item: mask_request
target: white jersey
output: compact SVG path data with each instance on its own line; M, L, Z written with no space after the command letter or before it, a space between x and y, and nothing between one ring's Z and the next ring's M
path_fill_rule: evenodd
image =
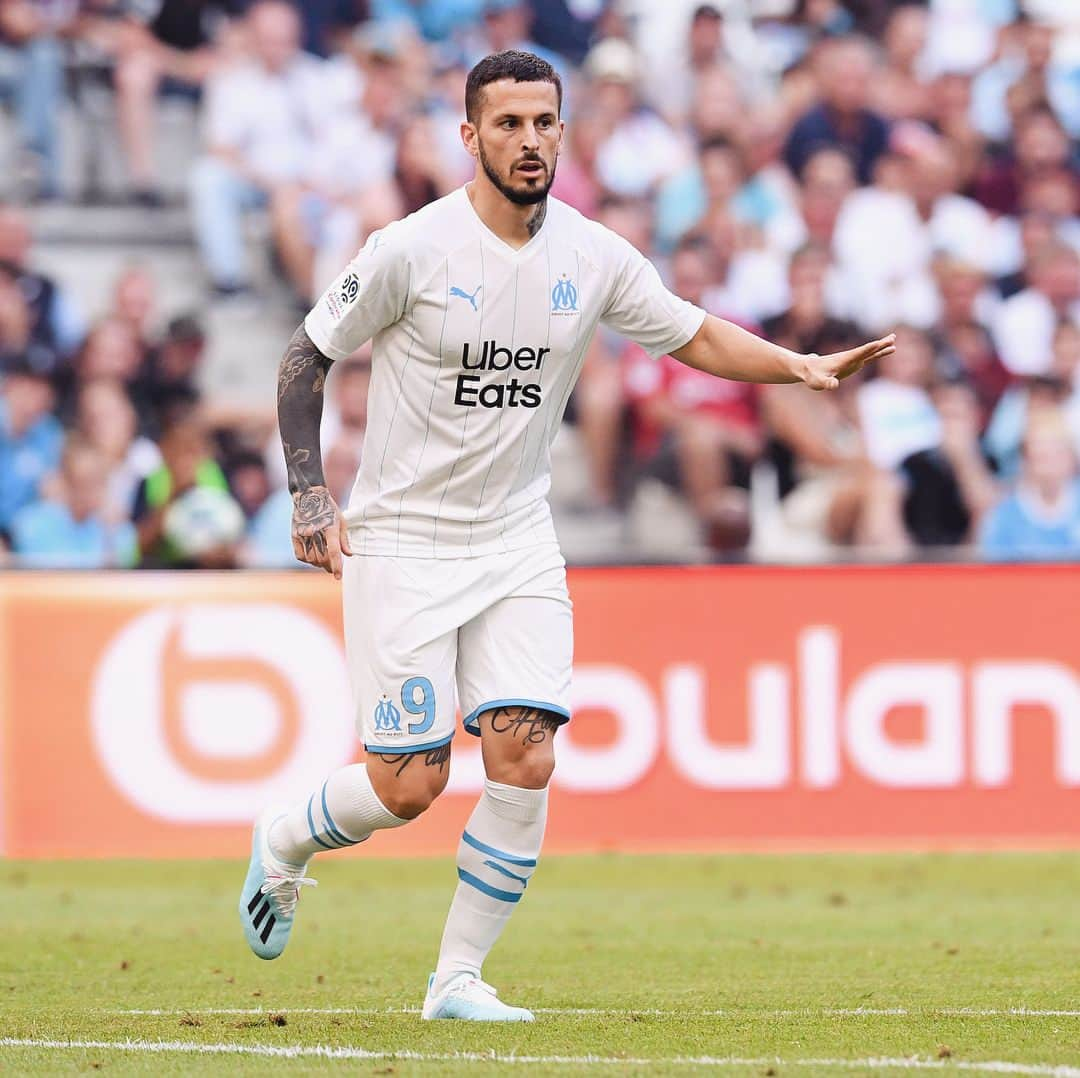
M304 327L313 342L329 359L342 360L373 338L369 417L361 465L345 514L354 551L379 555L448 558L495 553L556 541L546 497L550 484L550 447L597 324L601 321L657 357L683 346L699 329L705 312L667 291L653 265L619 236L550 196L543 226L525 246L515 251L484 226L462 188L374 234L307 316Z

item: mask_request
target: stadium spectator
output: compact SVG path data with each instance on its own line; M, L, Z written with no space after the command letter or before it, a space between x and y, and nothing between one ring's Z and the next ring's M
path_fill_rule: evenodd
M6 279L13 281L27 308L29 324L27 334L30 361L41 370L53 371L72 354L82 341L85 331L83 320L65 287L51 276L43 273L33 267L30 259L33 241L29 219L24 211L14 206L0 202L0 265Z
M922 547L941 547L965 543L972 540L981 519L997 498L996 481L980 444L980 415L977 398L971 386L963 381L939 381L932 389L932 399L940 423L940 437L936 446L914 453L902 462L901 472L906 488L903 506L904 524L913 540Z
M824 146L834 146L844 149L852 156L860 183L869 183L876 161L886 151L888 140L888 125L882 117L868 107L870 86L874 70L873 54L868 43L856 37L845 37L823 42L815 65L822 100L807 112L795 123L784 149L784 158L793 173L800 178L807 162L814 151Z
M175 317L168 324L165 335L144 365L136 384L135 394L138 399L145 402L151 429L158 432L172 425L199 404L201 397L198 381L206 349L206 332L197 317L189 314Z
M303 22L302 43L303 50L324 59L346 48L349 37L368 15L369 0L306 0L297 6Z
M42 483L58 466L64 439L64 429L52 413L55 396L48 378L24 360L9 367L0 390L0 531L7 531L17 513L37 498Z
M1023 438L1029 416L1042 407L1059 408L1066 419L1080 453L1080 326L1064 320L1055 329L1052 348L1052 363L1047 374L1021 379L1003 395L994 411L984 438L987 451L995 462L1001 475L1012 479L1019 471Z
M720 136L713 136L700 146L695 161L687 168L663 184L657 195L657 239L661 249L669 249L685 234L696 226L711 208L719 206L728 210L735 222L756 230L765 244L774 250L787 251L798 245L803 230L786 187L779 190L766 174L748 174L746 157L740 147Z
M871 90L870 101L877 112L890 121L928 119L933 106L932 88L929 81L925 56L928 36L929 14L925 8L912 3L902 3L891 12L883 37L884 55L883 68L874 78Z
M300 20L294 8L281 0L257 0L244 19L252 56L247 62L213 76L208 83L205 119L206 153L192 168L190 190L195 236L215 294L223 298L247 291L249 284L242 227L245 213L266 207L275 191L302 178L314 149L315 135L327 119L327 79L323 61L300 52Z
M394 186L395 159L399 152L399 133L407 105L403 58L405 43L402 33L377 25L365 28L354 37L350 50L327 65L326 111L312 137L311 159L291 182L277 184L269 201L274 238L284 269L306 313L325 277L332 278L370 232L403 215L402 203ZM319 275L316 264L321 251L332 250L334 262L331 273Z
M1044 407L1030 413L1024 437L1022 470L1016 488L987 515L980 534L980 550L984 556L997 560L1024 560L1080 557L1080 480L1074 443L1063 415L1057 409Z
M482 0L482 17L470 64L478 61L488 54L511 50L531 52L550 63L558 71L564 82L564 118L566 114L565 85L568 81L565 60L531 39L530 32L533 21L533 8L524 0Z
M808 158L803 173L798 202L798 209L804 228L805 240L828 248L832 247L837 222L844 204L856 187L854 168L850 158L840 150L827 148L816 151Z
M483 9L483 0L370 0L371 15L376 21L388 23L408 22L429 42L446 42L463 28L473 24L478 20Z
M627 344L623 357L627 386L636 419L638 449L653 456L648 462L650 471L671 474L672 465L711 546L721 549L744 547L749 538L749 512L746 494L751 466L763 450L763 438L758 415L758 387L712 378L667 356L653 362L639 346ZM712 276L709 249L700 240L692 239L681 244L672 259L672 288L678 295L702 306Z
M1016 135L1001 154L985 159L974 180L973 193L975 198L992 213L1015 215L1023 208L1036 208L1023 204L1031 199L1032 185L1045 176L1065 170L1075 185L1078 177L1070 169L1070 149L1069 138L1052 111L1043 104L1036 103L1027 109L1018 121Z
M1060 123L1075 137L1080 137L1080 95L1076 90L1077 67L1075 58L1071 63L1065 60L1065 51L1055 58L1055 32L1052 23L1041 19L1025 17L1004 32L1000 58L982 71L975 80L973 88L973 115L978 128L992 141L1003 142L1017 133L1013 128L1008 101L1010 95L1025 104L1048 103L1053 109Z
M134 564L136 555L136 532L129 521L111 513L109 502L109 464L104 454L91 443L72 435L65 446L54 496L29 504L15 516L11 526L12 549L24 567L97 569L129 567Z
M161 466L161 455L155 443L145 436L138 433L136 412L122 384L118 381L106 378L96 378L81 384L76 402L74 431L86 442L100 453L107 467L108 513L110 519L131 519L136 492L144 479Z
M683 44L673 57L664 78L650 80L647 91L650 100L671 123L680 124L687 118L694 100L701 75L719 66L724 68L736 81L742 94L755 102L763 99L773 89L761 55L761 51L753 37L728 24L724 16L723 5L715 2L698 3L690 13Z
M657 114L640 103L637 86L640 73L636 56L631 46L623 40L610 38L593 47L586 59L583 70L589 81L590 101L601 117L608 132L598 149L598 175L604 187L610 192L623 197L642 197L652 193L656 185L679 170L688 160L688 146Z
M114 317L107 317L100 320L91 330L70 368L64 370L57 381L61 394L59 411L66 419L72 417L80 384L99 378L119 381L131 396L138 414L140 428L149 431L154 430L154 418L149 402L141 393L139 379L145 358L141 342L130 322Z
M897 351L878 366L875 377L857 387L857 406L861 431L869 460L879 469L890 472L897 470L910 455L939 446L941 441L941 421L929 392L934 376L934 353L928 337L917 329L902 326L897 329Z
M132 330L139 343L142 356L140 367L147 362L155 347L158 289L153 273L147 266L134 264L125 268L118 276L113 286L111 308L107 315L125 324Z
M1069 320L1080 326L1080 255L1074 249L1052 241L1032 256L1025 269L1031 283L1029 287L1014 295L1002 304L994 320L992 329L999 354L1006 367L1015 375L1031 375L1044 373L1051 364L1053 334L1060 320Z
M166 532L166 511L188 492L198 487L228 493L228 484L223 471L213 456L211 444L203 424L197 417L188 417L176 423L164 432L160 441L162 464L142 481L136 491L133 518L137 528L140 563L147 567L163 567L184 568L199 564L199 560L189 557ZM230 564L232 551L213 551L208 564Z
M531 35L538 44L557 53L577 66L583 61L592 40L597 37L603 20L613 7L607 0L580 3L575 0L531 0L532 18Z
M85 32L113 62L112 80L116 95L117 125L126 160L133 202L152 209L162 204L154 156L156 104L159 94L198 100L202 86L223 61L214 41L223 21L243 6L237 0L158 0L148 5L127 5L119 10L119 17L100 17L91 21ZM115 8L107 13L116 16Z
M79 6L78 0L0 0L0 101L9 100L14 103L24 158L18 167L30 196L40 199L54 199L61 195L59 117L64 88L64 53L63 38L73 30Z
M241 508L250 525L271 494L271 483L264 459L259 453L249 450L240 450L232 455L227 463L226 473L229 490Z

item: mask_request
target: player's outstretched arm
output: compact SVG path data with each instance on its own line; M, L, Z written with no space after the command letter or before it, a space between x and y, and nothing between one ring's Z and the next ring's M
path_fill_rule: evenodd
M278 410L279 426L293 501L292 539L295 556L301 561L324 569L340 580L343 554L351 555L345 523L325 483L321 458L320 434L325 378L332 361L317 348L301 324L291 339L279 367L278 382Z
M887 356L895 352L895 336L891 334L852 349L824 356L799 354L764 340L734 324L707 314L702 326L688 343L671 354L690 367L732 380L760 383L804 383L814 390L829 390L837 388L841 380L857 372L867 363Z

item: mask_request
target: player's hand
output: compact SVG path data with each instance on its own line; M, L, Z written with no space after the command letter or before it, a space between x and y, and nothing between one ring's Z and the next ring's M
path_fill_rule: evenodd
M885 358L895 352L895 333L849 350L824 356L813 354L803 357L804 364L801 376L804 383L814 390L833 390L839 386L840 381L856 373L869 362Z
M302 562L324 569L340 581L342 573L342 555L351 556L346 524L336 504L325 486L315 486L293 494L294 507L292 526L292 539L295 556Z

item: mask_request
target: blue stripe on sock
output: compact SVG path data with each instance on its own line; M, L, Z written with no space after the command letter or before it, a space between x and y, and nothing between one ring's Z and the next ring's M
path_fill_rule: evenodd
M495 861L491 860L486 860L484 864L498 872L504 876L519 882L526 887L529 881L527 877L520 876L510 871Z
M480 841L465 831L462 836L464 841L475 849L482 853L496 857L510 864L526 867L534 868L537 863L536 859L518 857L507 853Z
M521 897L521 893L513 893L497 889L470 873L459 867L458 872L459 879L492 898L509 903L517 903Z
M343 846L350 846L356 843L352 840L347 838L336 826L328 810L326 796L326 789L327 783L324 782L321 798L324 815L330 838L337 841Z
M320 846L327 850L331 850L336 847L329 845L320 838L316 832L313 819L312 807L314 796L312 794L307 810L307 816L311 838Z

